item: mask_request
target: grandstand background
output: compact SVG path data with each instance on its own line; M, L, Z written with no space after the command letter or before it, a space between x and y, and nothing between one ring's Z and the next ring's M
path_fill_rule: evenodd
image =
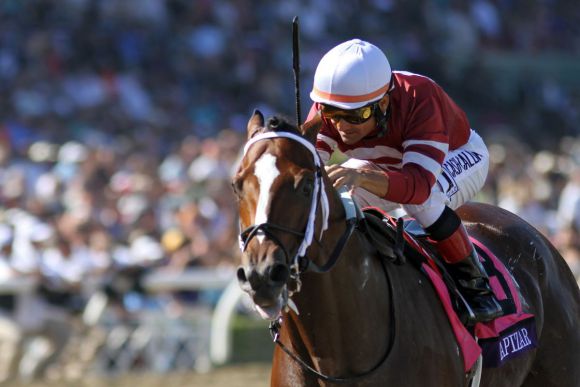
M293 77L291 67L291 19L297 14L301 24L302 112L308 111L313 72L321 56L338 42L355 37L371 41L385 51L394 69L421 73L437 81L467 113L471 123L491 147L492 165L486 187L478 198L517 213L551 238L580 279L580 8L573 0L476 0L467 2L450 0L268 1L232 0L4 0L0 2L0 341L0 381L11 379L26 383L108 377L125 380L128 373L171 375L190 372L175 385L219 383L210 377L225 364L254 364L247 371L253 386L266 373L271 347L266 327L241 301L231 317L233 352L212 357L212 317L237 264L236 211L228 180L244 140L245 125L253 108L294 117Z

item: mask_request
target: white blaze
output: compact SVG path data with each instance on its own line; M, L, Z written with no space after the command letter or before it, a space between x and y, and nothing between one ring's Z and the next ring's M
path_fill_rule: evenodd
M276 166L276 157L266 152L255 164L254 167L254 173L258 180L260 187L260 191L256 211L254 224L258 225L267 222L267 207L270 200L270 189L276 177L280 174ZM263 233L260 231L258 234L258 241L262 244L264 237Z

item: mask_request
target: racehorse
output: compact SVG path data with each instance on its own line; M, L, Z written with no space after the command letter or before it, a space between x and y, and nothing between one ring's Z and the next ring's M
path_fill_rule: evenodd
M279 344L274 351L271 377L271 386L312 386L340 384L354 386L464 386L468 384L460 353L449 323L433 288L420 271L408 264L396 265L379 258L375 247L358 227L353 227L349 211L328 178L313 145L320 126L318 119L297 128L281 118L271 117L265 125L263 114L256 110L248 122L248 141L232 185L238 200L241 231L242 264L236 272L240 285L251 297L261 317L273 320L275 338ZM495 206L480 204L465 204L458 212L468 227L470 233L487 246L504 262L519 285L526 304L526 312L534 314L538 338L538 347L497 368L483 368L481 386L571 387L580 385L580 292L566 263L550 242L531 226L513 214Z

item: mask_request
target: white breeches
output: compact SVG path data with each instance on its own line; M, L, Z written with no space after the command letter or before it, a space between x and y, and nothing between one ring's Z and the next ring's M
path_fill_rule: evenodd
M391 212L401 207L409 216L414 217L424 228L432 225L439 217L443 211L445 206L455 209L471 199L478 193L484 184L488 173L489 163L489 154L486 146L482 139L476 132L472 130L469 140L463 147L449 152L444 160L443 167L435 183L427 200L420 204L400 204L391 202L381 198L361 188L354 188L354 199L360 207L372 206L380 208L387 212ZM349 159L341 165L348 168L362 168L383 170L377 165L367 160Z

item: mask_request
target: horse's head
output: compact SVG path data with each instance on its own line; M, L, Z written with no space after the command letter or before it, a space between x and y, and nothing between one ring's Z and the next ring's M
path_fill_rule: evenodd
M295 278L297 257L305 254L306 249L311 242L314 231L317 208L321 196L325 197L321 174L320 160L313 145L319 125L317 121L304 125L300 130L281 119L272 116L265 125L263 115L256 110L248 123L248 140L237 172L233 180L233 187L238 200L241 231L240 242L242 253L242 264L236 273L241 286L252 298L260 314L265 318L275 318L288 301L288 283Z

